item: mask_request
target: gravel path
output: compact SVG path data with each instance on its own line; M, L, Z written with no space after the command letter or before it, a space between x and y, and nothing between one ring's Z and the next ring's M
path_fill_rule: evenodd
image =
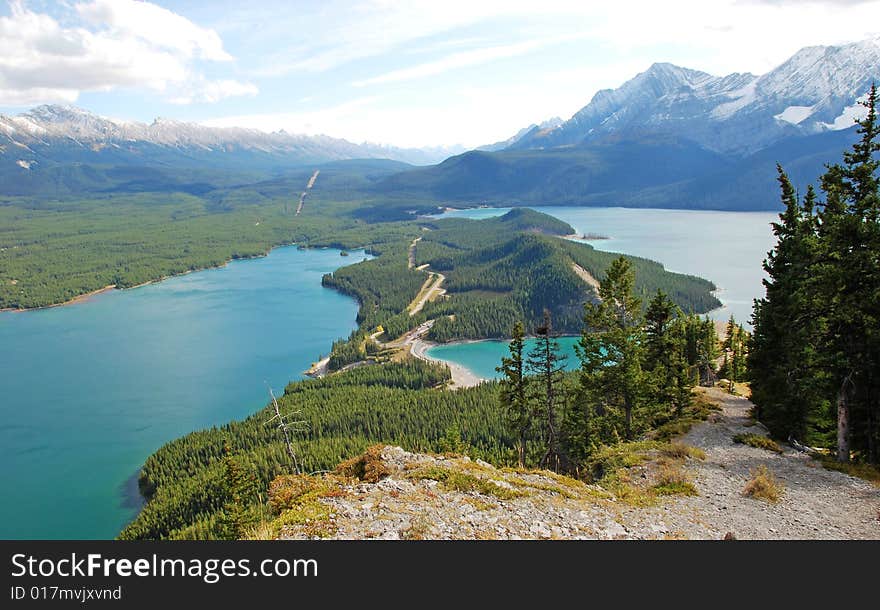
M706 393L722 406L723 411L711 421L695 426L682 440L687 444L702 448L708 453L704 462L688 461L700 496L679 499L671 509L691 518L680 526L687 537L705 537L706 529L721 535L731 531L739 539L880 539L880 489L868 482L839 472L826 470L816 460L785 445L782 454L734 443L732 437L740 433L767 433L760 424L750 426L749 409L754 405L746 399L730 395L717 388L711 388ZM776 505L743 496L742 491L750 476L750 470L764 464L785 487L784 495Z

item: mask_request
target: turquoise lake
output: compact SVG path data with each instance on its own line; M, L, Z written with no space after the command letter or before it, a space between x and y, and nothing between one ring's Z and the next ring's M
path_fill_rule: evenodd
M494 368L500 365L502 357L509 355L508 341L480 341L475 342L433 346L426 352L429 356L442 360L454 362L463 366L479 377L486 379L493 379L501 377ZM578 342L578 337L563 336L556 339L560 348L559 353L567 358L564 363L565 368L570 369L577 368L580 363L577 357L574 346ZM525 349L526 353L535 347L537 341L529 338L525 343Z
M110 291L74 305L19 313L0 313L0 487L4 492L0 510L0 539L113 538L140 508L135 476L146 458L164 443L194 430L244 418L267 404L267 383L279 394L290 380L300 379L313 360L329 351L333 339L348 335L355 326L357 304L353 299L321 286L321 275L365 258L362 251L343 259L337 250L299 250L287 247L274 250L267 257L232 262L225 267L198 272L126 291Z
M711 319L726 320L732 315L748 327L754 299L764 295L762 261L775 242L769 223L779 219L775 212L732 212L620 208L536 207L528 206L567 222L580 234L600 235L609 238L587 242L599 250L636 255L661 262L668 270L700 276L713 281L718 288L716 294L724 306L709 313ZM460 364L482 378L497 378L494 368L507 352L507 342L487 341L434 347L428 353L433 357ZM476 208L446 212L442 217L488 218L506 213L511 208Z

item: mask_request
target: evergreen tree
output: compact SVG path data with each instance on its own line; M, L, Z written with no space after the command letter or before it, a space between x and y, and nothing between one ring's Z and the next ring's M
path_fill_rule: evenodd
M585 326L579 344L578 352L582 362L582 386L591 398L602 400L610 407L622 410L624 417L624 435L630 441L633 437L633 413L643 405L645 375L642 368L645 347L641 301L633 295L634 275L630 262L622 256L613 262L600 283L598 303L586 303L585 308Z
M802 206L798 202L795 190L781 166L776 166L784 211L779 215L780 221L771 225L778 242L764 261L766 297L755 301L752 322L754 332L748 357L748 367L752 374L752 398L758 410L758 416L774 435L784 438L793 437L808 442L816 442L816 427L810 425L821 407L816 394L808 390L814 386L818 375L809 346L816 344L819 321L814 299L809 296L816 289L814 280L816 249L815 231L817 226L814 214L815 192L810 186Z
M542 324L535 329L537 344L528 354L527 363L530 370L535 376L535 381L531 385L534 389L532 396L542 420L543 434L545 442L545 452L540 462L541 467L557 470L567 467L567 461L562 450L560 430L560 410L564 403L563 375L565 356L559 353L559 345L554 336L550 312L545 309Z
M737 324L735 318L731 316L727 324L722 348L724 356L723 375L727 377L729 382L728 391L733 394L736 382L743 380L746 368L746 346L749 336L742 325Z
M673 324L677 306L659 289L649 304L645 314L645 326L646 341L645 358L646 368L650 374L653 398L656 404L668 407L672 405L675 397L680 364L676 347L676 338L673 332Z
M681 415L685 407L690 405L695 376L691 372L693 368L688 361L687 338L687 320L679 309L676 318L670 329L673 358L671 362L674 374L674 390L672 394L672 406L676 415Z
M512 339L509 345L510 356L502 359L502 365L495 370L503 375L500 384L499 401L511 433L517 440L518 465L522 468L526 466L526 448L533 426L533 406L528 393L528 387L524 359L524 328L522 322L517 321L512 330Z
M880 286L880 201L877 153L880 149L880 126L876 115L877 87L873 85L866 103L868 114L859 124L860 140L843 155L843 164L830 165L820 181L827 199L820 213L819 236L819 263L816 271L825 306L824 315L827 325L823 350L827 357L827 369L836 388L837 430L837 456L839 461L849 461L852 450L864 451L869 461L878 462L878 418L877 371L880 364L877 359L878 293Z
M248 526L253 524L255 520L250 509L257 494L257 482L255 476L241 465L232 453L233 452L227 442L224 446L224 461L225 476L224 480L226 500L222 508L218 529L221 539L236 540L242 538Z

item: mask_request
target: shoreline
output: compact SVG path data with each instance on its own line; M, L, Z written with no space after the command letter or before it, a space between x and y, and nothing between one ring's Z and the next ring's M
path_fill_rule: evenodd
M433 347L440 345L454 345L459 344L474 343L487 340L469 340L440 344L418 338L414 338L410 344L410 354L414 357L427 362L446 365L450 369L451 377L450 389L467 388L476 386L491 380L477 376L474 372L460 364L447 361L427 355L427 351Z
M230 258L220 264L200 267L155 278L136 285L121 288L117 285L113 284L85 293L76 296L66 301L32 307L14 308L0 308L0 313L22 313L72 305L86 301L94 296L115 290L124 291L131 290L158 283L171 279L184 276L192 273L225 268L231 263L237 261L245 261L263 258L271 254L273 250L299 245L295 242L273 245L263 253L250 256L241 256ZM346 251L351 253L362 249L366 255L365 247L358 247ZM315 248L316 249L338 249L327 247ZM313 249L306 246L306 249Z
M0 313L10 312L11 313L19 313L42 310L73 305L84 302L95 296L118 289L116 284L111 284L104 287L81 294L63 302L34 307L20 308L4 308L0 309Z

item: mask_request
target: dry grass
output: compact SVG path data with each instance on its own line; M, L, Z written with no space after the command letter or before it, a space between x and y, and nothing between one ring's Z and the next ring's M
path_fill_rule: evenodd
M677 458L662 457L657 462L657 469L655 477L655 482L651 489L655 493L659 495L699 495L690 478L681 468L683 458Z
M389 475L389 470L382 460L381 452L384 447L383 445L375 445L366 449L364 453L341 463L336 469L337 473L343 476L354 478L367 483L375 483Z
M425 540L430 538L431 524L427 518L423 515L417 515L411 522L409 527L403 531L401 537L405 540Z
M743 490L743 495L771 503L775 503L779 501L785 488L782 484L765 465L761 465L750 471L751 478L747 483Z

